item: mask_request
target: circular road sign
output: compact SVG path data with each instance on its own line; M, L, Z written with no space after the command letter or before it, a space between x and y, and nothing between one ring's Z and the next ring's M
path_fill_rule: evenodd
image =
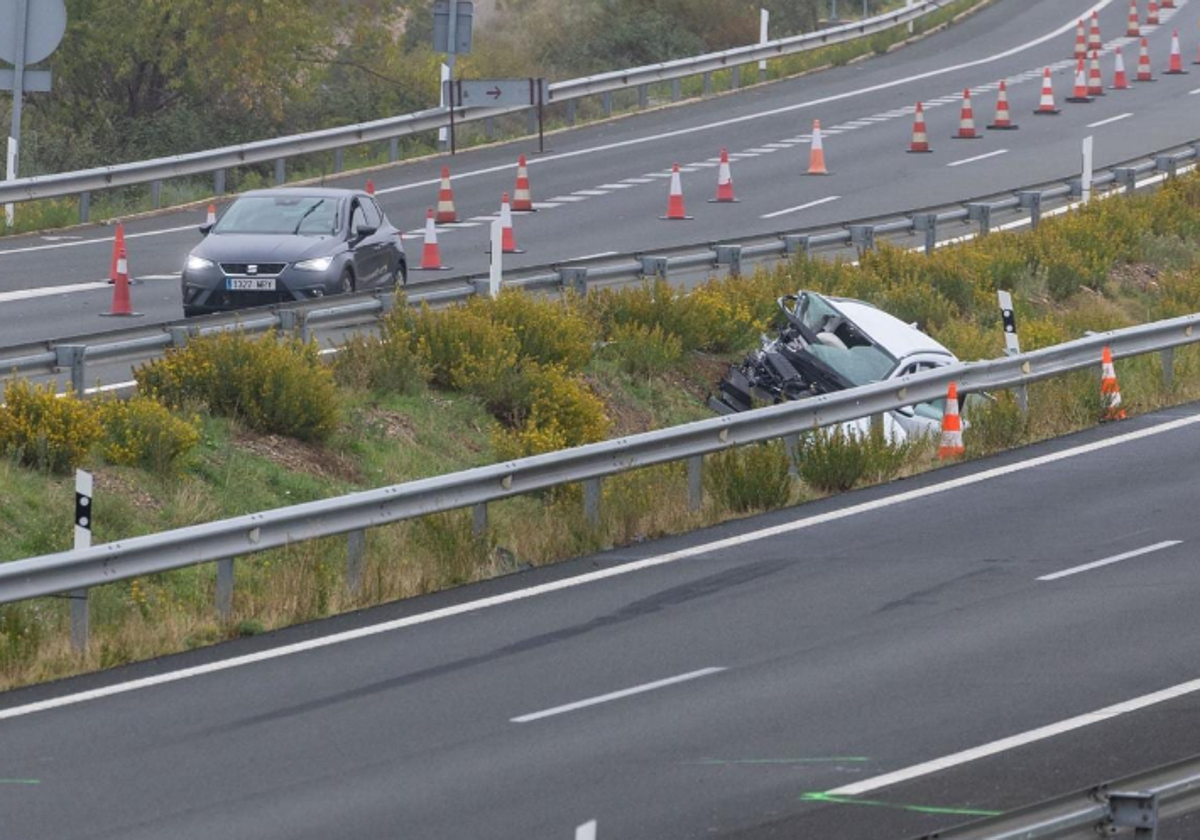
M11 64L15 61L17 45L16 21L19 3L28 3L27 35L24 60L26 65L35 64L49 57L60 43L66 30L67 14L63 0L0 0L0 60Z

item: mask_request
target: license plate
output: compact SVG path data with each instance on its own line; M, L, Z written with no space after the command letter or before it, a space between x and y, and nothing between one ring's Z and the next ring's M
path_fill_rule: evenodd
M226 284L227 290L234 291L276 291L276 282L274 278L226 278Z

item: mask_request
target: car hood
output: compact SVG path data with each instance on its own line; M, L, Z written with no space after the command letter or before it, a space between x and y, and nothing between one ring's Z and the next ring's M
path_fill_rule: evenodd
M209 235L192 253L196 256L216 262L293 262L336 253L340 244L334 237L316 237L281 235L241 234L214 234Z

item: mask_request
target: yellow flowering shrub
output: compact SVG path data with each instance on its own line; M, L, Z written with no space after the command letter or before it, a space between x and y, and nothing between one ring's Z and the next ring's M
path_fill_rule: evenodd
M161 473L169 473L179 468L199 442L200 436L197 422L183 419L174 414L165 406L148 397L139 395L127 401L109 400L100 405L99 411L104 430L103 455L112 464L135 467Z
M24 465L57 473L66 473L80 465L101 437L102 430L95 406L72 395L58 396L53 385L35 386L23 380L14 380L7 385L4 392L5 407L0 408L0 450L15 457Z
M595 327L573 307L570 302L538 297L516 289L504 290L494 301L476 298L468 305L489 316L491 320L512 329L518 341L520 357L544 365L560 365L571 371L577 371L583 368L592 357Z
M608 422L602 401L582 382L572 377L562 367L541 367L534 365L524 371L525 394L528 400L524 414L516 428L498 430L494 437L494 446L501 459L512 459L602 441L608 433Z

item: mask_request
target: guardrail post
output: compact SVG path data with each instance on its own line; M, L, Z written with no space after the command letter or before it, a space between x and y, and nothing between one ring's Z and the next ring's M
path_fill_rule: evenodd
M1177 173L1177 161L1172 155L1158 155L1155 160L1155 171L1168 174L1168 178L1174 178Z
M586 268L563 268L559 270L561 280L561 284L564 290L570 290L582 297L586 297L588 290L588 281L587 283L588 271Z
M223 168L214 172L214 193L219 196L224 195L226 191L226 172Z
M660 277L665 280L668 276L669 262L668 258L664 257L650 257L642 256L640 260L642 267L642 275L647 278Z
M1119 167L1112 170L1117 183L1121 185L1126 193L1132 193L1136 190L1137 176L1137 169L1130 167Z
M602 492L602 484L600 478L586 479L583 483L584 498L583 502L585 518L590 525L597 527L600 523L600 508Z
M278 186L283 186L286 182L286 159L280 158L275 160L274 165L274 172L275 184Z
M573 127L575 126L577 117L577 103L574 99L567 101L566 108L566 121L568 126Z
M647 108L649 103L648 90L648 84L643 84L638 86L638 98L639 108L643 109Z
M807 256L810 254L810 237L805 235L784 235L783 239L785 247L784 252L784 257L793 257L800 254Z
M1074 178L1069 181L1069 197L1073 199L1081 199L1083 196L1083 182L1082 178Z
M1030 213L1031 225L1031 229L1036 229L1040 223L1041 219L1042 193L1039 191L1023 191L1018 193L1019 207L1026 210Z
M280 322L280 333L295 334L298 323L297 310L291 309L279 309L278 314Z
M713 92L713 81L711 72L706 72L702 74L702 96L710 96Z
M1163 386L1165 390L1171 390L1173 387L1174 369L1174 357L1175 353L1174 348L1166 348L1160 352L1161 359Z
M1026 385L1018 385L1014 390L1015 395L1019 412L1023 417L1027 417L1029 412L1029 400L1028 389Z
M715 262L717 266L728 266L729 275L733 277L737 277L741 276L741 262L742 246L735 245L731 246L723 245L718 245L715 249Z
M671 92L672 102L677 102L682 98L681 83L681 79L677 78L672 80L671 87Z
M985 236L989 234L991 229L991 213L992 209L989 204L973 203L967 204L968 214L968 218L973 221L977 221L980 227L980 235Z
M688 497L689 510L694 511L700 510L703 505L703 468L704 462L703 455L696 455L687 459Z
M362 530L348 532L347 542L346 587L352 595L357 596L361 594L363 579L363 567L366 550L366 532Z
M400 159L399 139L397 136L389 139L389 162L394 163Z
M80 223L88 223L90 218L90 192L85 191L80 194L79 201Z
M529 109L526 113L526 126L528 135L536 133L538 129L537 116L537 108Z
M1127 827L1134 828L1134 840L1155 840L1159 811L1157 794L1148 792L1118 792L1114 791L1107 794L1107 801L1109 812L1109 822L1113 829Z
M342 172L344 168L344 149L340 148L334 150L333 172L338 173Z
M868 225L849 225L851 244L859 248L861 252L869 251L875 249L875 230L874 226Z
M151 199L153 208L158 209L161 205L161 198L162 180L156 180L151 183Z
M54 348L56 356L56 367L70 371L71 383L72 390L77 397L84 398L86 389L86 353L87 347L83 345L59 345Z
M731 89L734 90L738 89L741 85L741 66L734 66L731 70Z
M495 121L494 117L487 117L484 121L484 131L485 139L491 141L495 135Z
M217 561L217 572L215 606L219 618L223 621L229 621L232 611L234 580L234 557Z
M800 437L799 433L785 435L783 439L786 456L789 464L789 476L794 479L799 479L800 445Z
M488 506L486 502L475 504L472 508L472 517L473 533L476 538L482 537L487 533L488 527Z
M296 328L298 329L300 341L306 345L312 341L312 332L309 324L307 311L303 310L295 310L296 314Z
M185 326L170 326L168 330L171 337L171 345L176 348L182 348L186 346L192 336L192 328Z
M926 255L934 254L937 246L937 233L938 223L937 214L927 213L913 215L913 220L914 230L925 234L925 238L924 251Z
M380 311L380 318L384 317L395 310L397 304L395 292L386 292L375 295L381 306Z
M609 91L602 94L602 110L605 117L611 116L613 109L613 99L612 92Z

